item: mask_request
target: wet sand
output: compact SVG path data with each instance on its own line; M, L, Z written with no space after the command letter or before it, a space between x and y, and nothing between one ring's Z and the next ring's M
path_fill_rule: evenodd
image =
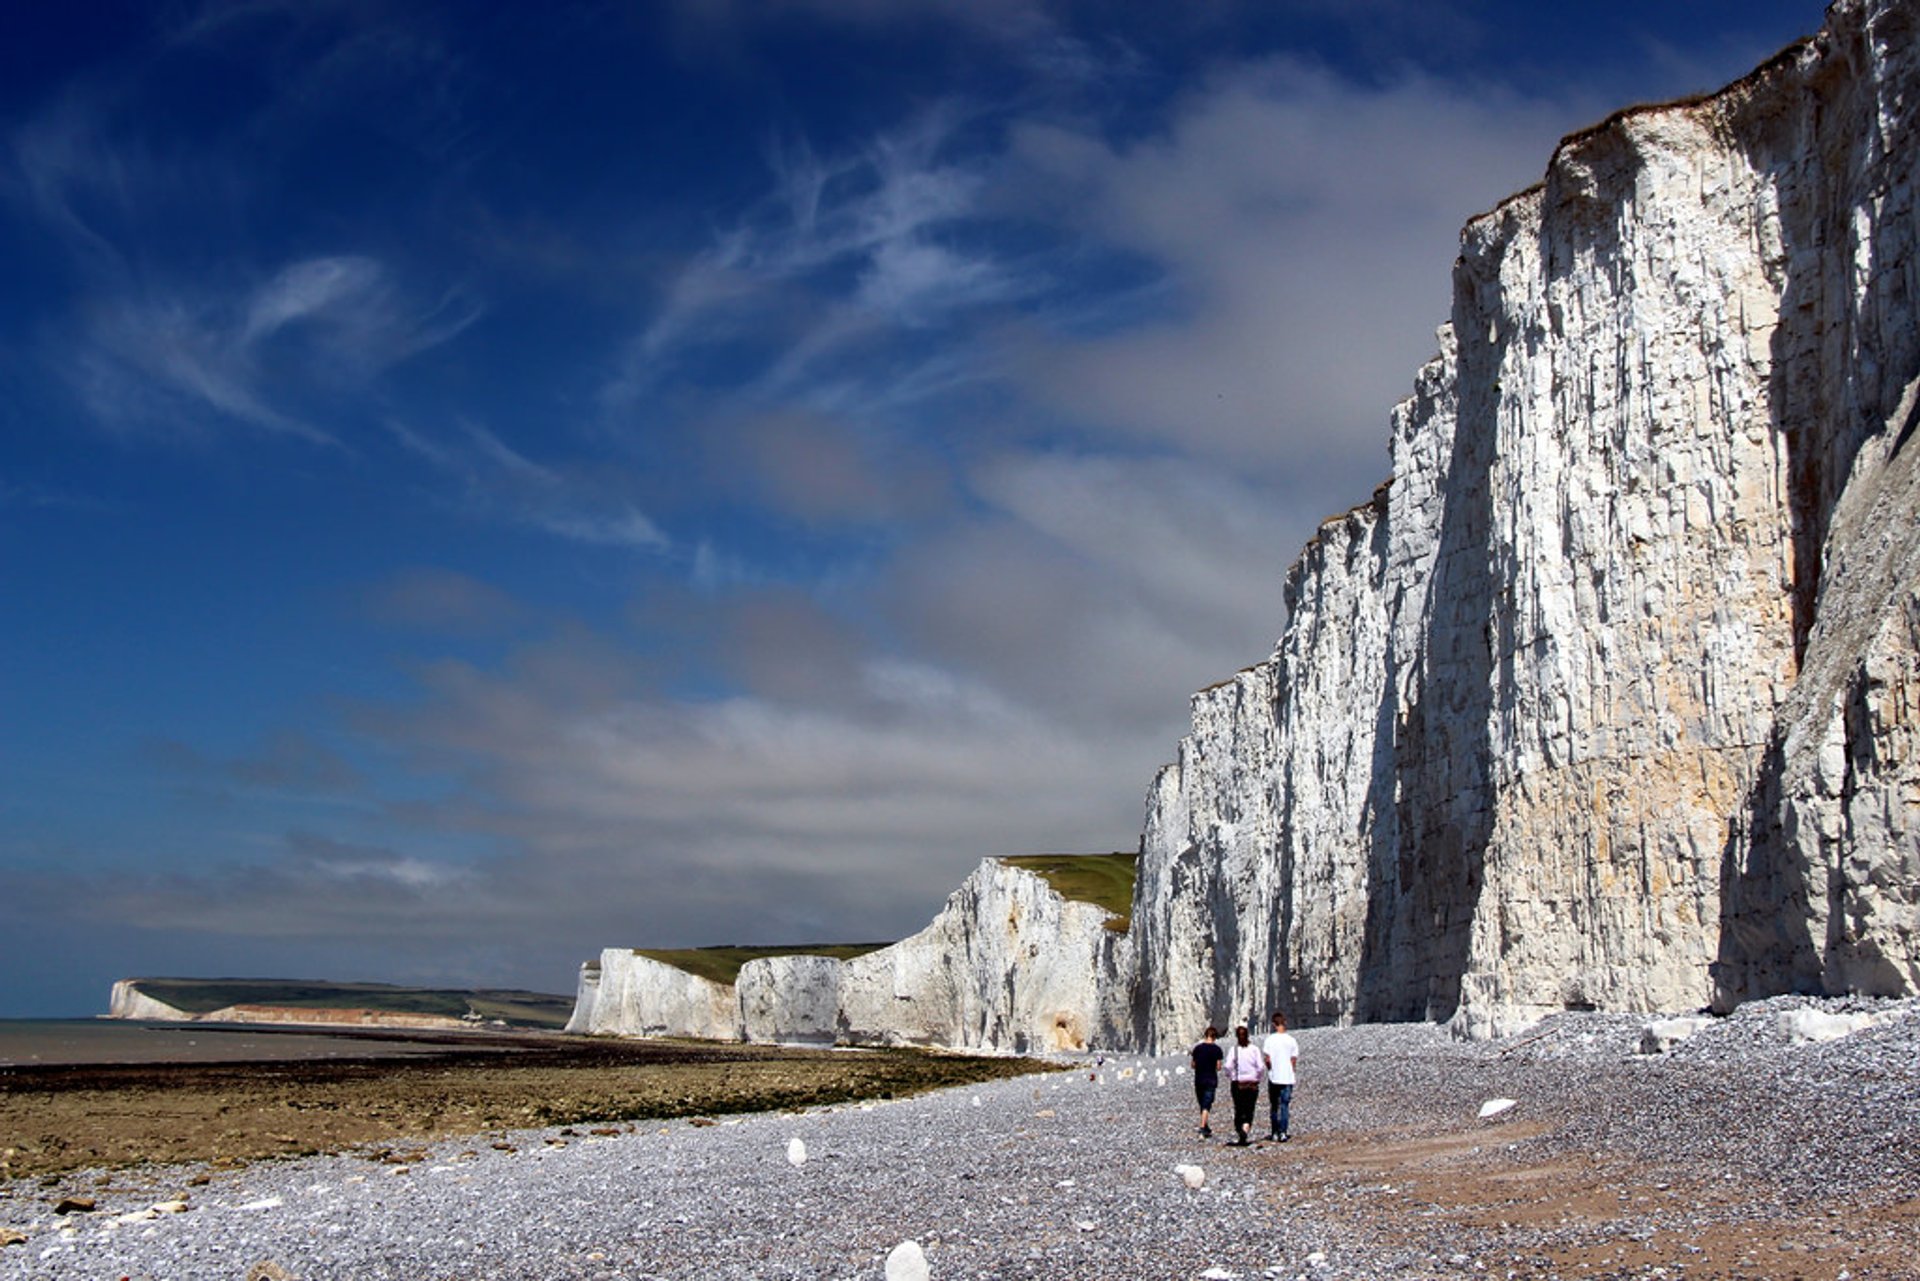
M446 1053L465 1049L496 1050L530 1036L552 1035L539 1031L338 1027L93 1018L46 1020L0 1020L0 1069L93 1064L201 1063L285 1060L382 1058Z
M529 1128L801 1107L860 1098L887 1098L1034 1071L1044 1066L1025 1059L968 1057L906 1050L850 1051L663 1041L613 1041L531 1032L488 1037L462 1033L380 1033L365 1057L278 1058L206 1063L81 1063L0 1068L0 1178L50 1177L88 1168L203 1161L226 1165L375 1144L402 1147L438 1138ZM328 1034L327 1054L340 1055L340 1034ZM267 1034L277 1050L293 1043Z

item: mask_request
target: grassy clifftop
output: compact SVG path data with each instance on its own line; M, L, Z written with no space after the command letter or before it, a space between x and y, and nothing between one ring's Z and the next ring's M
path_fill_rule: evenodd
M1106 927L1118 933L1128 930L1138 859L1136 852L1096 855L1043 855L1002 857L999 862L1040 875L1063 898L1091 903L1113 914Z
M779 956L824 956L845 960L890 946L885 942L800 946L749 946L729 945L676 949L633 948L635 955L643 956L714 982L729 985L734 983L742 966L750 960Z
M137 991L184 1012L199 1015L235 1005L258 1005L313 1009L360 1009L461 1018L472 1012L485 1019L497 1019L514 1026L561 1028L569 1020L573 1002L571 997L508 989L426 989L374 983L340 983L323 981L260 979L141 978L133 981Z

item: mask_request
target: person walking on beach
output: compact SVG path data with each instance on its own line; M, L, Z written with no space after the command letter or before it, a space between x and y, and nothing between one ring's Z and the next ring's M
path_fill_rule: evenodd
M1284 1014L1275 1011L1271 1017L1273 1031L1263 1040L1262 1051L1267 1071L1267 1083L1270 1111L1270 1136L1275 1142L1289 1142L1290 1103L1295 1083L1299 1048L1297 1040L1288 1032Z
M1237 1146L1248 1146L1258 1100L1259 1084L1265 1074L1265 1061L1260 1049L1250 1044L1248 1027L1243 1024L1235 1028L1236 1043L1227 1053L1225 1064L1234 1106Z
M1210 1111L1216 1095L1219 1068L1224 1058L1224 1052L1216 1042L1219 1034L1218 1027L1210 1025L1206 1028L1203 1041L1195 1045L1189 1053L1193 1072L1195 1093L1200 1112L1199 1134L1203 1137L1211 1138Z

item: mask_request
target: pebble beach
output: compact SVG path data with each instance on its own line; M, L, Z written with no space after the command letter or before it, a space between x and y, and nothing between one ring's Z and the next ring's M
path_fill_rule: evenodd
M1744 1006L1653 1053L1641 1052L1647 1017L1569 1012L1504 1041L1465 1043L1425 1024L1304 1030L1292 1143L1233 1147L1218 1111L1213 1141L1199 1137L1184 1058L1089 1057L1056 1071L946 1089L917 1097L718 1117L493 1131L409 1147L381 1146L225 1168L177 1164L6 1181L0 1196L0 1279L582 1278L980 1278L1797 1277L1920 1278L1920 1003L1779 998ZM1815 1041L1804 1013L1829 1016Z

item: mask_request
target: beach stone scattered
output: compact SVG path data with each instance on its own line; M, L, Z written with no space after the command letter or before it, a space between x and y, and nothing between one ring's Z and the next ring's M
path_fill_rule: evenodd
M1509 1098L1495 1098L1484 1101L1478 1110L1478 1118L1487 1119L1501 1114L1516 1106L1516 1100Z
M906 1240L894 1247L887 1257L885 1263L885 1281L929 1281L930 1275L928 1261L921 1246L915 1240Z
M0 1227L0 1248L13 1245L24 1244L29 1240L28 1235L24 1232L9 1228Z
M54 1208L54 1214L61 1215L92 1212L96 1207L96 1199L88 1196L69 1196L59 1199Z
M47 1189L20 1179L0 1202L0 1226L33 1236L27 1249L0 1252L0 1281L101 1277L241 1279L251 1260L271 1259L294 1277L387 1281L482 1275L497 1281L880 1281L889 1248L912 1239L937 1281L1194 1278L1206 1267L1275 1280L1384 1281L1466 1275L1647 1281L1736 1276L1893 1277L1912 1275L1909 1206L1920 1199L1910 1136L1920 1131L1920 1001L1789 997L1742 1007L1651 1058L1637 1052L1649 1016L1572 1010L1505 1041L1461 1042L1429 1024L1302 1029L1302 1061L1315 1064L1315 1088L1294 1101L1299 1142L1214 1156L1221 1145L1196 1136L1188 1098L1116 1093L1075 1071L967 1086L872 1107L850 1104L729 1115L712 1129L651 1122L620 1142L544 1146L558 1128L484 1132L435 1144L425 1165L371 1166L366 1151L257 1162L194 1193L193 1211L116 1228L112 1216L148 1208L200 1166L118 1171L104 1188L90 1170ZM1790 1045L1779 1016L1800 1007L1876 1018L1840 1040ZM1529 1125L1479 1122L1474 1113L1494 1096L1518 1099ZM80 1190L104 1212L54 1219L53 1199ZM1109 1081L1130 1066L1137 1081L1178 1060L1111 1057ZM809 1147L808 1178L779 1160L796 1136ZM381 1168L413 1168L414 1179L371 1178ZM281 1210L236 1212L273 1196Z
M276 1262L264 1259L253 1264L246 1274L246 1281L295 1281L293 1274Z
M792 1137L787 1145L786 1158L791 1165L798 1168L804 1165L808 1156L806 1144L799 1136Z

